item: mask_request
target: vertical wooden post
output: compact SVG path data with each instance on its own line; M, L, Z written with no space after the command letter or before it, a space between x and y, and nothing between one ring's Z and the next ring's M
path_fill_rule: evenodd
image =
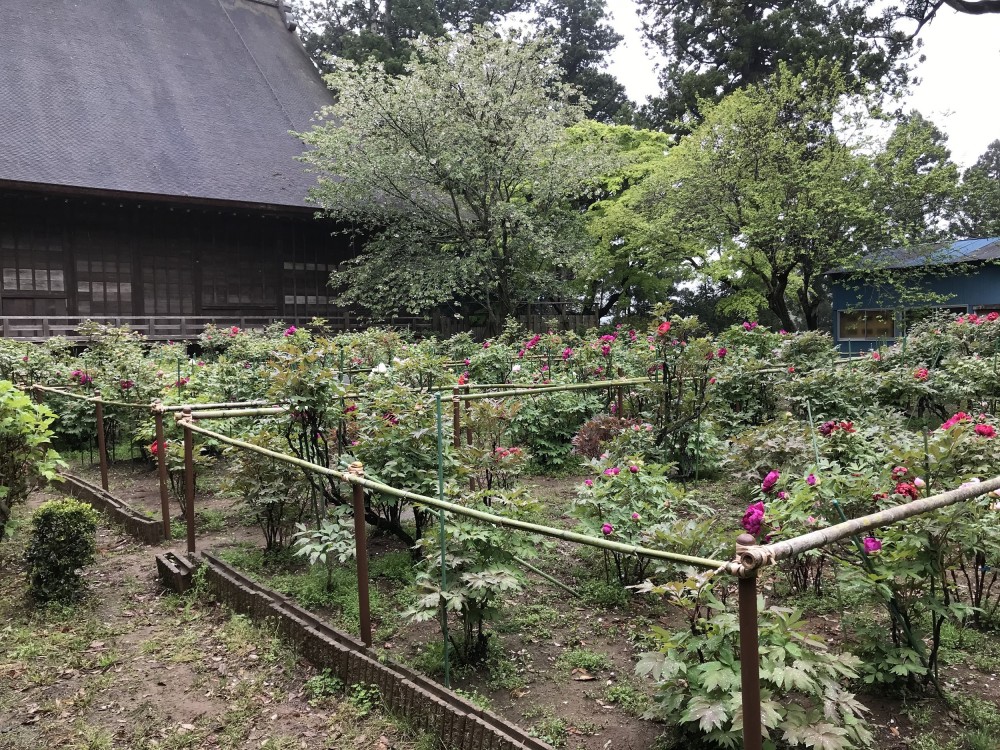
M359 483L353 483L353 507L355 531L357 577L359 604L360 636L366 646L371 647L373 642L370 612L369 585L369 577L364 498L364 487ZM353 462L348 470L351 475L363 478L364 474L362 462Z
M155 422L155 434L157 450L157 459L161 508L161 515L165 540L171 540L170 508L169 504L168 479L166 457L166 445L164 437L164 414L161 403L158 398L153 404L153 410Z
M103 402L101 396L100 390L95 390L95 410L98 448L102 488L106 491L109 489L108 468L108 459L106 447L106 441Z
M472 446L473 444L473 429L472 422L470 418L471 408L471 401L466 400L465 405L466 429L466 441L467 445ZM471 393L471 388L467 385L465 389L465 394L468 395Z
M190 428L191 416L191 408L186 406L183 410L184 440L185 484L186 509L185 514L187 538L187 551L190 556L196 552L195 531L195 480L193 434Z
M452 402L453 408L453 444L455 448L461 447L461 405L459 399L460 388L453 388L453 398Z
M744 750L763 750L763 739L761 721L761 701L759 667L760 668L757 599L757 571L751 571L738 579L738 589L740 654L743 725L744 740L743 745ZM755 538L747 533L738 537L737 544L741 546L750 546L756 544Z

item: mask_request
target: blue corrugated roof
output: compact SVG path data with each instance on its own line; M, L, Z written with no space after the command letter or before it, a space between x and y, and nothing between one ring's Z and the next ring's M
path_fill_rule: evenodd
M883 268L910 268L928 265L934 266L968 262L980 262L1000 259L1000 237L972 238L940 243L918 245L904 248L886 249L873 252L854 268L838 268L828 273L835 274L861 271L867 266Z

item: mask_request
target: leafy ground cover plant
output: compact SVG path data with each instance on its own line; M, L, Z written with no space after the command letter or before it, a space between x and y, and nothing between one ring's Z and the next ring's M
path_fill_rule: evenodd
M446 581L442 587L441 566L442 551L436 534L428 534L418 543L425 559L417 574L416 585L424 592L407 615L416 622L437 618L441 622L457 614L459 628L449 627L449 639L457 661L466 664L476 663L487 657L490 633L485 626L500 614L504 597L523 589L525 581L516 559L530 559L537 555L539 540L529 535L517 533L454 515L448 519L445 529L445 547ZM491 510L513 517L522 517L537 511L537 504L523 493L505 493L492 499Z
M658 648L641 656L636 668L638 675L651 675L657 686L653 704L645 715L673 724L682 737L723 748L736 748L742 745L742 710L741 706L738 615L714 595L710 575L702 574L663 586L646 586L642 590L666 596L667 601L686 615L687 628L671 632L655 626L651 631ZM800 611L767 605L760 601L759 627L761 670L762 722L769 748L779 746L840 749L870 747L874 739L863 718L866 710L842 684L858 677L859 660L850 654L831 653L822 639L806 633Z

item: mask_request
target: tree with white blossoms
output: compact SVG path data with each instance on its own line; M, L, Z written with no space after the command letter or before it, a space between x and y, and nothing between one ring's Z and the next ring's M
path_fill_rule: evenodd
M362 253L330 278L342 304L362 306L376 318L404 311L417 314L451 303L475 305L484 314L488 328L495 331L519 305L559 297L588 244L579 213L571 203L608 164L597 149L583 152L567 143L567 127L584 119L575 89L562 83L557 51L551 41L480 27L469 33L418 40L404 77L389 74L375 61L359 65L339 59L326 79L338 102L322 111L323 122L301 137L312 147L303 158L319 173L319 182L310 197L327 213L366 238Z

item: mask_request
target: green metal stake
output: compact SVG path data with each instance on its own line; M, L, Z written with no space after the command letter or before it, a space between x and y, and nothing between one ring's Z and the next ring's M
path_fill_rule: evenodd
M440 393L435 393L437 428L438 475L438 501L444 501L443 439L442 402ZM442 598L446 590L446 550L445 517L443 509L439 509L438 515L439 525L439 541L441 552L441 586ZM450 688L449 640L447 622L447 609L442 603L442 612L441 619L443 638L444 675L445 686Z

